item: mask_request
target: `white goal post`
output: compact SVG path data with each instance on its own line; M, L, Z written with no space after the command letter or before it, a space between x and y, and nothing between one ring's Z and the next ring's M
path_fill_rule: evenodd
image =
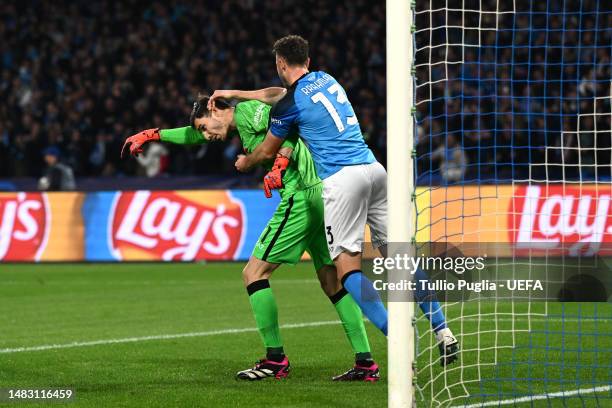
M386 38L387 117L387 160L388 182L388 242L393 243L410 243L415 234L415 218L414 203L411 199L414 190L413 161L412 155L414 123L411 114L413 103L413 80L411 74L411 66L413 62L413 44L411 29L413 23L411 0L386 0ZM415 360L415 342L414 329L411 323L414 315L414 302L410 301L388 302L389 321L388 327L388 404L390 408L403 408L412 406L414 399L413 372L412 367Z

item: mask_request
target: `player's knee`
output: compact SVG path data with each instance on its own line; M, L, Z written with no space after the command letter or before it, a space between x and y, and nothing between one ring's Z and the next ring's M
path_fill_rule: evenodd
M361 270L361 253L356 252L354 253L347 252L343 252L334 259L334 263L336 267L338 279L340 279L346 274L352 271L357 270Z
M276 265L255 258L251 258L248 262L243 269L242 273L243 279L245 286L247 286L255 281L264 279L268 279L273 271L276 267Z
M320 269L317 273L319 279L320 285L322 289L327 296L333 296L341 289L341 285L338 279L335 267L326 265Z
M256 266L253 262L249 261L243 269L242 273L243 279L245 286L247 286L255 281L263 279L262 275L262 270Z

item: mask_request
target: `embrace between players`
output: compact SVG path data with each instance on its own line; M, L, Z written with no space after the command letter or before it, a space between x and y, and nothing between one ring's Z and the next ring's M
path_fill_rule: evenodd
M269 170L264 179L265 195L270 198L272 189L279 189L281 202L256 243L249 261L243 271L243 277L256 323L266 349L266 356L251 368L238 372L236 378L246 380L286 377L291 368L283 347L278 320L277 304L269 283L272 272L280 265L298 263L305 250L310 254L322 288L335 307L355 356L355 365L343 374L333 377L337 381L376 381L380 378L378 365L373 360L361 312L379 329L387 335L387 311L373 285L361 270L361 255L365 225L370 225L373 245L386 255L387 233L387 174L364 141L357 118L344 90L333 77L323 72L309 72L308 42L301 37L290 34L274 43L277 72L285 88L273 87L255 91L215 91L212 96L200 96L194 104L190 119L190 126L174 129L148 129L128 138L124 144L133 156L141 153L144 143L158 141L187 145L225 140L229 135L238 133L247 155L239 155L235 165L242 173L259 164ZM457 359L458 342L448 327L439 304L432 293L416 291L415 298L430 321L438 341L443 367ZM426 279L425 273L418 269L416 279ZM229 101L239 101L234 107Z

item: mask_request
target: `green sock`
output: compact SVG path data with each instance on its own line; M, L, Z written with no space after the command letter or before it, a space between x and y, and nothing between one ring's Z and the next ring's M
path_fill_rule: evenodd
M339 292L330 298L336 309L342 323L343 328L357 359L364 360L371 357L370 351L370 347L364 324L362 312L358 305L345 289L341 289Z
M268 353L283 355L283 348L278 321L278 311L276 301L267 279L252 282L249 286L248 284L247 290L258 330Z

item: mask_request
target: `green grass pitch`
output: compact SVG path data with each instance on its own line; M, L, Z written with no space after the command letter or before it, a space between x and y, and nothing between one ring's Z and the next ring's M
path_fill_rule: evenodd
M383 407L387 405L386 346L385 338L367 323L374 356L381 366L383 379L375 384L353 383L334 383L329 379L352 366L352 354L330 302L322 293L309 263L283 267L275 272L271 282L278 301L281 324L287 327L281 331L294 371L284 381L236 382L234 373L252 364L264 354L241 279L242 263L210 263L206 264L97 264L1 265L0 274L0 387L38 388L75 388L76 398L70 407L143 406L203 406L226 407L260 406L323 407ZM511 321L515 328L531 328L516 335L510 345L510 320L501 319L494 325L491 319L458 318L464 316L492 313L491 304L449 306L447 314L455 331L462 332L463 364L446 371L435 365L428 366L427 361L436 357L425 322L419 322L420 345L419 385L433 378L435 390L442 390L437 399L448 400L445 389L455 397L461 395L458 380L479 375L482 380L465 384L470 393L490 394L487 400L496 400L515 392L539 394L612 383L611 309L609 304L589 305L550 305L547 313L553 317L533 318L530 327L522 316ZM526 406L612 406L611 391L592 394L584 398L540 400ZM49 406L45 402L37 404L18 402L6 406ZM496 351L487 351L495 342L509 346ZM36 350L26 348L58 344L62 347ZM431 394L425 392L423 406L428 406ZM468 401L457 397L452 405ZM99 342L87 345L70 345L76 343Z

